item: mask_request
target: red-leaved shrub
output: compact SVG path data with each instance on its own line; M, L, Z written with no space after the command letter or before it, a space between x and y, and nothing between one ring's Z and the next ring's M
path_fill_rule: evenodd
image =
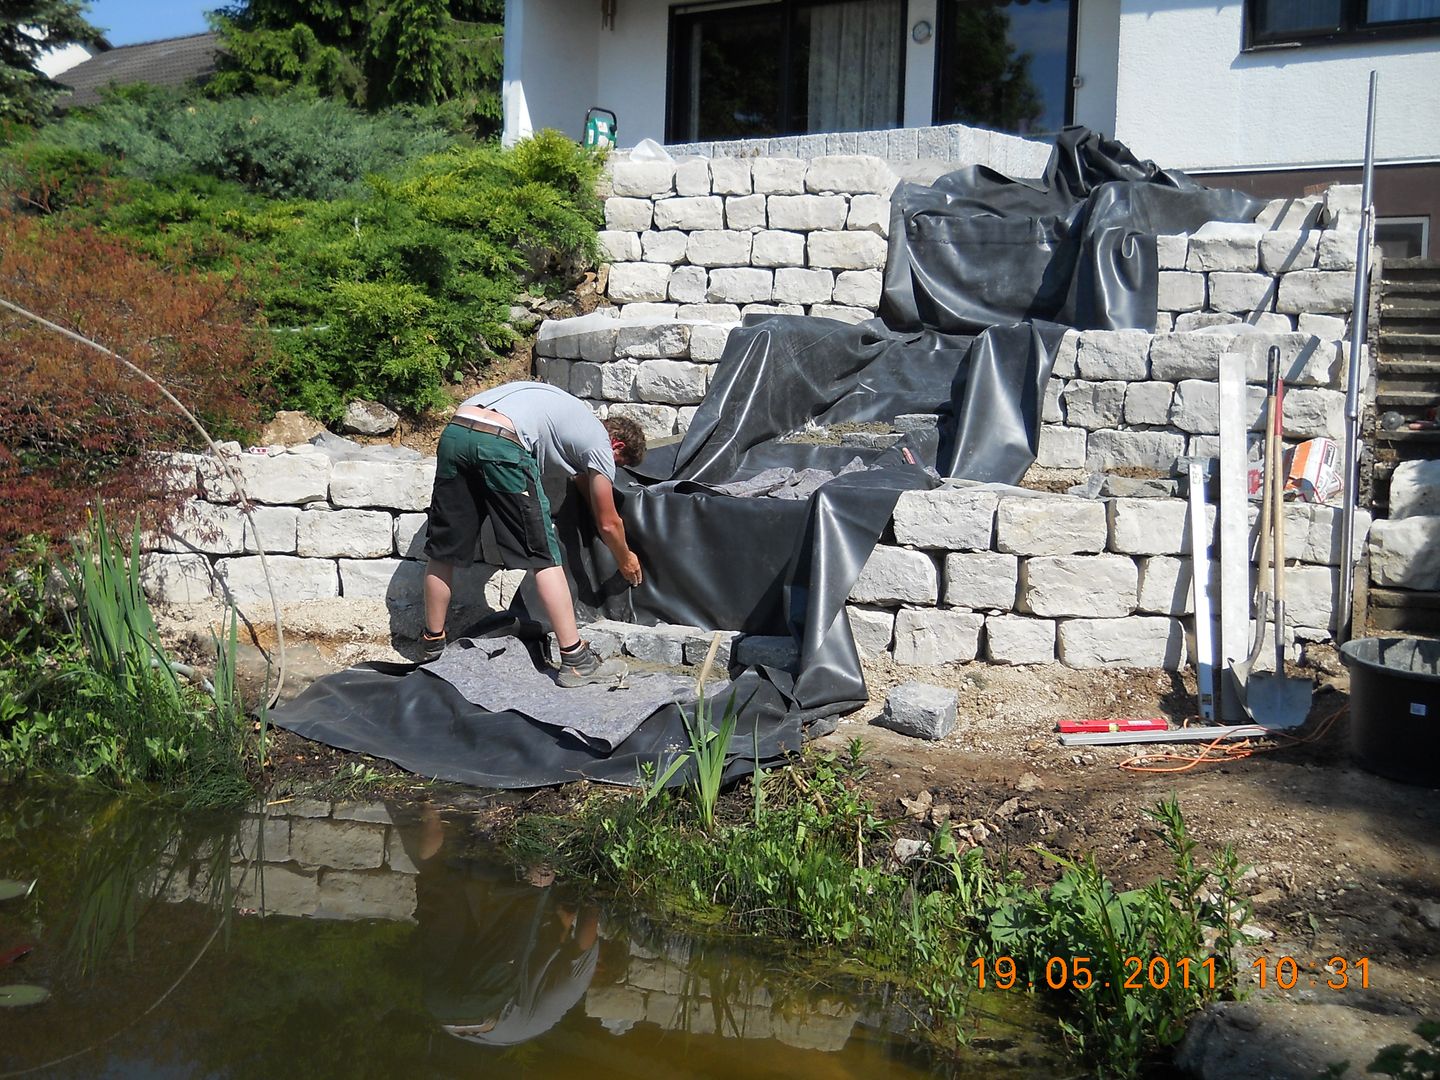
M113 359L0 307L0 569L10 563L25 539L38 537L62 548L96 498L103 498L119 521L142 509L166 510L176 496L163 490L149 452L193 448L202 442L172 403ZM0 212L0 297L100 343L148 372L197 415L217 439L236 436L253 427L263 401L259 375L265 343L253 327L253 311L234 281L161 267L94 229L59 228L35 218Z

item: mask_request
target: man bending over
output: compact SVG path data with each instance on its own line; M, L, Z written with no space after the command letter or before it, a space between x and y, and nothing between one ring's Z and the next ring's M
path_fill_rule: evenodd
M633 421L617 417L602 424L582 401L555 387L535 382L515 382L475 395L462 403L440 437L426 548L424 651L427 661L438 657L446 644L445 626L455 568L473 562L481 523L490 517L505 569L534 570L538 596L560 645L560 686L573 687L609 681L627 670L620 660L603 661L581 637L541 476L558 473L572 477L593 514L600 535L616 561L620 574L633 587L642 581L641 563L627 544L624 526L614 503L615 464L632 465L641 461L646 449L645 435Z

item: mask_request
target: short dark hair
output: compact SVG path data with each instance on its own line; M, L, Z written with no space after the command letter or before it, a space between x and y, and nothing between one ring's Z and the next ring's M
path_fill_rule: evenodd
M644 457L648 448L646 436L638 423L628 417L611 417L602 422L610 435L625 445L618 463L625 466L637 465Z

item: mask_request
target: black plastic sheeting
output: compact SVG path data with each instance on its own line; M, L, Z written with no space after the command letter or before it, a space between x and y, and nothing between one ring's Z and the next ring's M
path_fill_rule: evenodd
M936 486L942 477L1014 484L1034 460L1044 392L1065 328L1154 328L1157 234L1191 231L1208 220L1252 221L1261 204L1237 192L1206 190L1184 176L1135 159L1124 147L1078 127L1061 133L1041 183L1017 182L980 165L951 174L927 188L903 183L893 196L891 236L880 319L856 326L818 318L768 317L732 330L707 395L678 446L663 447L617 481L617 500L646 577L640 588L626 587L579 500L557 491L556 520L581 615L792 637L799 645L798 674L759 668L737 673L732 689L742 722L732 746L731 775L777 760L867 700L860 660L843 610L847 596L903 491ZM583 778L633 785L647 764L660 770L688 742L679 708L663 708L609 755L513 712L489 713L469 704L444 681L404 665L364 665L320 680L273 716L278 725L332 745L388 758L419 774L489 787L524 788ZM858 455L872 469L836 477L805 502L724 496L712 488L778 466L838 470ZM927 412L939 418L884 451L783 440L810 425L882 421ZM520 599L526 611L540 611L528 580ZM477 630L514 630L513 618Z

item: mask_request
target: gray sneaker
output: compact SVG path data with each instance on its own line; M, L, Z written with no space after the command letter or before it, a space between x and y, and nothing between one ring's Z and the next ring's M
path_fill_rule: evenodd
M587 641L575 654L567 657L562 654L557 681L560 686L566 688L577 688L588 685L609 683L626 674L628 667L623 661L616 659L602 660Z
M430 663L440 658L446 648L447 640L444 631L437 637L431 637L428 631L424 631L420 640L422 655L421 663Z

